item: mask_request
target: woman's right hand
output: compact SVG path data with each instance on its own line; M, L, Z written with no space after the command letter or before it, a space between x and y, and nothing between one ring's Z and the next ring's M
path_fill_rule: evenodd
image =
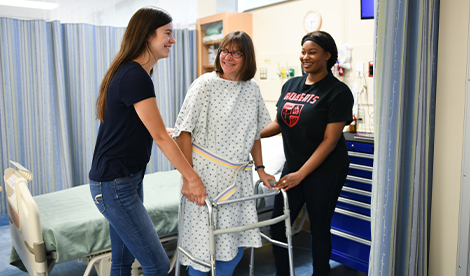
M196 179L191 182L190 182L183 178L183 185L181 191L181 192L189 201L194 202L200 206L204 206L205 204L205 199L207 195L205 187L202 181L198 176Z

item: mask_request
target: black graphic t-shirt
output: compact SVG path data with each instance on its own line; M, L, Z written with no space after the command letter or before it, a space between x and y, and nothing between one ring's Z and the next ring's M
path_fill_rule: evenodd
M326 127L328 123L340 122L345 121L349 124L352 120L353 96L348 86L329 73L324 79L311 85L306 85L305 81L308 74L288 80L283 86L281 95L277 103L277 120L280 126L283 139L284 148L286 159L286 168L291 171L298 171L310 157L323 140ZM342 134L336 147L318 168L311 173L317 175L338 171L349 165L346 142Z

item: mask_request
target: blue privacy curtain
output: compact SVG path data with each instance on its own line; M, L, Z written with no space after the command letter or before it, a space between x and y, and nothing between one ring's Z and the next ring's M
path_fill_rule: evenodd
M0 168L2 179L4 170L9 167L9 160L17 161L34 173L34 179L29 184L32 195L37 195L67 188L88 182L88 172L90 168L99 123L96 119L96 108L95 103L102 78L119 49L125 28L98 26L83 24L62 24L58 21L48 22L40 20L29 21L5 18L0 18L0 142L1 149ZM173 47L169 58L160 60L154 70L153 79L156 92L157 102L165 122L169 127L173 125L187 89L196 76L196 56L195 31L184 30L175 30L174 35L177 42ZM171 165L155 145L147 172L172 169ZM4 191L0 195L0 214L6 213L6 197Z
M369 275L428 275L428 264L433 161L436 84L439 0L376 0L376 22L375 73L374 80L376 125L373 183L372 222L372 241L369 268Z

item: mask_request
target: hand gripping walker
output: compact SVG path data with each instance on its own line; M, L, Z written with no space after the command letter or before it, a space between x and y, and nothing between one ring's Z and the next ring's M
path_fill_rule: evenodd
M285 221L286 229L287 244L276 240L274 240L262 233L260 233L261 237L267 240L274 245L283 247L288 249L290 272L290 276L295 276L293 263L292 242L292 234L290 216L290 212L288 204L288 198L286 192L283 190L265 194L256 194L261 181L257 181L255 188L255 195L237 199L227 200L220 202L212 201L206 198L205 202L209 213L209 224L208 228L209 232L209 244L210 264L193 256L182 247L180 235L183 221L181 214L179 220L179 227L175 273L176 276L180 276L180 252L184 254L193 261L206 267L210 267L212 276L216 276L215 256L216 252L215 239L215 235L239 232L247 230L275 224L284 220ZM253 224L223 229L215 229L214 221L214 217L218 206L249 200L254 200L268 196L274 196L280 193L281 191L284 199L284 214L280 216ZM254 248L251 248L250 270L249 275L252 276L254 272ZM181 202L181 211L184 207L184 200L182 195ZM273 185L274 181L270 180L270 184Z

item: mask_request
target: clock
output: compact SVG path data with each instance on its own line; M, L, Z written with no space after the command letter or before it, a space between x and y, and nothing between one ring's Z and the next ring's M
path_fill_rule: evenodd
M315 10L312 10L307 13L304 18L304 29L308 32L318 31L320 29L322 22L321 16L319 12Z

